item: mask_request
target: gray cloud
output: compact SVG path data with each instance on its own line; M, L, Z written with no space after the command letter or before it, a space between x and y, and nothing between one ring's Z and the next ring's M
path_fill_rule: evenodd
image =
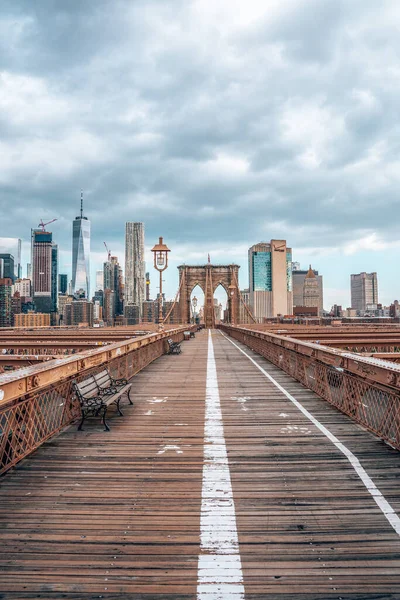
M104 238L114 247L121 247L125 220L144 220L149 242L165 231L172 243L191 250L213 244L220 248L243 247L261 239L286 235L292 247L341 247L372 232L391 241L397 239L397 221L386 216L398 210L400 71L398 64L400 42L394 25L400 16L400 8L389 0L377 3L373 0L305 0L229 2L140 0L40 1L7 0L0 6L0 180L1 234L28 238L30 228L46 217L60 218L53 230L61 247L70 248L70 223L77 211L81 186L85 191L87 212L93 222L93 251L101 252Z

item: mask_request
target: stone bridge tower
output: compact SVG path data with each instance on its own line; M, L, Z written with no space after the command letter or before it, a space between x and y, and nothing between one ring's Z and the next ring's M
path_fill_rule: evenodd
M238 279L239 265L234 264L228 265L213 265L209 263L203 266L199 265L195 266L183 265L179 266L179 285L182 286L180 290L180 314L182 323L190 323L191 316L190 303L191 294L194 288L198 285L202 290L204 294L204 321L207 329L215 326L214 302L213 301L216 288L221 284L227 293L228 301L228 315L230 323L235 324L239 323L239 301Z

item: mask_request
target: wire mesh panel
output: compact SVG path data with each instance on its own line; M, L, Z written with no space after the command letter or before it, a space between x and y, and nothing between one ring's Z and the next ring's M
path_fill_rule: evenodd
M379 383L375 384L342 368L335 367L321 362L312 356L306 356L261 337L255 332L246 331L224 326L225 331L230 335L270 361L341 411L398 449L400 449L400 394L390 387L386 387Z

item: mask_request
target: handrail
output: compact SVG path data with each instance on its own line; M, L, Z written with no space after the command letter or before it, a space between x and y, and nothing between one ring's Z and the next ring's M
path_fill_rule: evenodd
M250 348L284 371L354 420L400 451L400 365L376 358L367 357L344 351L330 348L315 343L300 341L296 339L243 327L223 324L218 326L229 335Z
M189 328L185 326L163 332L151 334L140 337L113 343L103 347L87 350L68 357L55 359L48 363L26 367L0 375L0 407L9 402L30 392L36 392L52 384L57 383L81 372L106 363L113 359L124 355L159 340L184 331Z
M400 365L382 359L362 356L347 351L329 347L313 342L308 342L291 337L255 329L250 329L245 326L220 325L220 328L228 333L235 330L254 337L265 340L277 346L291 350L305 356L311 357L325 364L336 367L342 368L349 372L362 377L372 382L388 386L400 391Z

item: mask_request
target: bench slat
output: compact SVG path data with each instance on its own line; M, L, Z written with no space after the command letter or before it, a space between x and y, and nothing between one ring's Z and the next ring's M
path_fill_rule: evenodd
M95 382L96 382L98 386L103 387L112 385L112 380L108 372L106 371L101 372L101 373L94 375Z
M98 388L96 382L92 376L91 377L83 381L76 384L76 386L82 396L87 397L92 397L98 395Z

